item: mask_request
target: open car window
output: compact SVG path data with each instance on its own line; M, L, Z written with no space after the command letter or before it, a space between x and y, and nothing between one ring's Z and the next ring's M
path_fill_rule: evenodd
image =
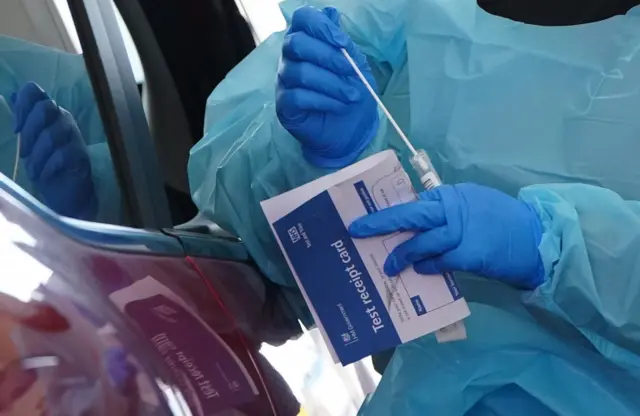
M77 35L69 27L73 22L60 9L61 0L7 0L0 4L0 116L0 171L52 210L62 216L89 221L116 224L126 224L130 216L124 206L121 189L95 91L83 57L79 52Z

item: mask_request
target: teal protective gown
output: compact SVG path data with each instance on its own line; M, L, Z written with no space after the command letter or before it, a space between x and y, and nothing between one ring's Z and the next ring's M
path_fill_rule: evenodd
M0 35L0 173L12 178L16 155L17 137L13 132L13 117L9 104L9 97L29 82L34 82L41 86L58 105L66 109L74 116L87 147L91 162L94 183L99 205L96 221L117 224L121 223L122 213L120 191L116 178L102 122L82 55L75 55L41 46L19 39ZM33 187L27 176L24 166L20 163L16 183L38 199L38 193Z
M640 194L640 170L636 161L640 148L640 9L602 22L582 26L554 28L524 25L485 13L471 0L343 0L338 6L343 14L342 25L368 56L387 106L416 146L427 150L445 183L470 181L494 187L532 203L545 226L540 251L547 272L544 285L527 293L471 275L456 275L473 314L467 319L468 341L440 345L430 335L398 348L379 387L362 409L361 415L603 415L631 415L640 413L640 255ZM295 285L258 203L326 173L305 162L297 142L278 124L274 106L275 82L283 34L275 34L242 62L212 94L208 102L205 136L193 149L189 169L193 198L203 213L242 238L266 276L283 285ZM382 117L379 133L362 157L392 147L407 161L407 151ZM299 5L328 6L331 1L289 0L281 5L287 20Z

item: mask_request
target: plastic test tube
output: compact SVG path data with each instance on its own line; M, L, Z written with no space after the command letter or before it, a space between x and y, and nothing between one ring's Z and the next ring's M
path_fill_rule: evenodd
M341 49L341 51L378 105L412 154L410 162L418 176L425 190L429 190L441 185L442 183L434 168L432 163L426 152L422 149L416 150L404 133L400 128L393 117L387 109L353 59L345 49ZM447 342L466 339L466 330L463 321L460 321L436 331L436 337L439 343Z
M411 164L418 176L425 190L430 190L437 186L441 185L441 181L434 168L430 159L425 151L421 149L417 150L415 148L398 125L393 117L387 109L353 59L344 48L341 51L378 105L412 154L411 160Z

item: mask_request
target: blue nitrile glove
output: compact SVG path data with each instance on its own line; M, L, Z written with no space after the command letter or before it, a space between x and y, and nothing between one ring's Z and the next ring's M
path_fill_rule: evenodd
M135 390L135 378L137 374L137 370L127 359L127 353L124 348L115 346L107 349L103 354L106 370L110 380L114 387L123 395L130 395Z
M58 106L37 84L29 83L11 97L13 107L15 133L21 133L21 143L20 156L24 162L28 177L42 197L45 204L59 214L69 217L86 220L94 220L97 214L97 199L93 183L90 159L80 131L71 114Z
M301 143L304 157L313 165L324 168L341 168L354 162L372 140L378 130L378 115L375 101L339 49L345 48L374 88L376 84L365 56L340 28L339 12L330 6L322 11L311 7L302 7L294 13L289 31L285 38L276 91L276 111L281 124Z
M384 266L385 274L395 276L412 264L416 272L427 275L458 271L471 272L484 277L496 279L515 286L532 289L540 285L544 278L544 269L538 250L542 235L542 226L537 214L529 205L496 190L474 184L461 184L452 186L446 185L421 193L418 201L392 207L361 218L352 223L349 230L353 237L360 238L387 234L399 231L414 231L418 235L398 246L388 257Z

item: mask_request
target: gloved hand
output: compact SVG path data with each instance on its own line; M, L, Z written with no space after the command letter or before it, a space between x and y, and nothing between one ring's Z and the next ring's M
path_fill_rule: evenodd
M361 218L352 223L349 230L353 237L360 238L389 234L398 231L415 231L416 236L395 248L385 261L384 270L388 276L395 276L411 264L417 273L428 275L459 271L470 272L520 287L532 289L540 285L544 278L544 268L538 250L542 235L542 226L537 214L529 205L494 189L472 184L461 184L452 186L446 185L421 193L418 201L388 208Z
M121 347L114 346L108 348L103 354L106 370L110 380L114 387L123 395L130 395L134 392L136 387L135 382L135 378L137 374L137 370L127 359L127 353L125 349Z
M20 156L24 161L28 177L42 197L44 203L59 214L77 219L94 220L97 214L97 199L93 182L90 159L79 129L71 114L58 106L37 84L29 83L11 97L14 115L14 133L21 133L21 143Z
M378 115L375 101L339 49L345 48L374 88L376 84L365 56L340 28L339 13L336 9L328 7L321 11L311 7L302 7L293 14L291 26L285 38L276 91L276 111L281 124L301 143L304 157L313 165L324 168L340 168L355 162L376 134L378 127Z

